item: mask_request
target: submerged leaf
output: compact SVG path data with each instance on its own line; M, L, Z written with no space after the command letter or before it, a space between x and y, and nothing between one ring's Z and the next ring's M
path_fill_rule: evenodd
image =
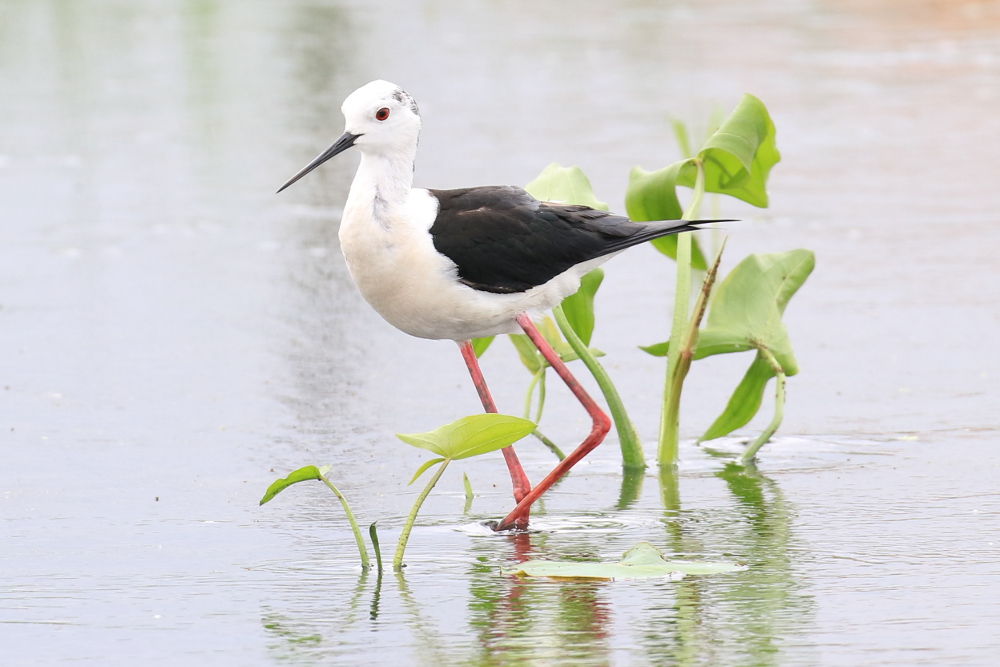
M601 210L608 210L608 204L597 199L589 179L578 166L564 167L556 163L551 163L532 181L525 186L526 191L540 201L582 205Z
M259 502L259 505L263 505L272 499L279 493L291 485L304 481L321 479L331 468L329 465L318 467L314 465L309 465L296 470L289 474L287 477L278 479L269 486L264 495Z
M506 447L529 434L535 429L536 425L529 420L507 415L492 413L467 416L429 432L413 434L396 434L399 438L408 444L431 451L447 459L462 459L486 453Z
M665 578L678 579L685 575L697 575L733 572L746 569L745 566L733 563L719 562L706 562L679 560L665 560L661 552L654 546L646 542L641 542L624 554L621 561L612 563L567 561L530 560L502 570L505 575L532 576L563 578L603 579L607 580L647 578Z

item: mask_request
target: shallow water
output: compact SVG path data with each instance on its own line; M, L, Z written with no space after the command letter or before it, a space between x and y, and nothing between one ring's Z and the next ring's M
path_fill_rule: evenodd
M0 522L0 642L16 663L132 661L264 664L278 662L663 664L990 664L1000 644L996 383L1000 360L987 346L998 324L1000 197L992 182L1000 82L1000 8L995 3L775 2L762 9L735 2L642 3L586 12L569 3L491 4L462 10L445 3L70 3L16 0L0 6L0 276ZM375 76L398 81L419 99L425 122L416 182L437 187L528 181L549 161L582 165L602 197L619 209L631 165L659 166L675 158L667 115L698 120L752 91L770 105L784 158L773 173L769 212L727 205L723 213L747 219L729 237L728 266L748 252L810 247L819 265L786 314L802 373L790 380L787 416L779 438L762 452L759 477L725 473L725 460L688 446L679 479L621 479L613 440L597 451L539 507L531 535L497 537L479 526L510 509L505 472L497 457L464 464L478 496L466 514L457 464L428 502L410 543L404 578L361 574L340 508L321 485L296 487L261 509L255 504L270 480L301 464L330 462L362 522L378 521L388 553L416 492L404 485L422 458L390 435L429 428L479 409L453 345L409 339L386 326L353 291L337 247L336 224L356 157L333 162L277 198L273 190L341 132L340 99ZM653 451L662 368L633 347L665 337L672 266L646 247L608 265L595 339ZM534 582L500 577L499 566L525 557L617 557L640 540L688 557L746 561L747 572L670 582ZM686 391L685 434L693 438L716 415L746 361L735 357L697 363ZM499 404L518 408L527 377L502 341L483 360ZM545 431L567 447L587 429L586 417L553 381ZM521 448L534 478L551 464L548 453L528 442Z

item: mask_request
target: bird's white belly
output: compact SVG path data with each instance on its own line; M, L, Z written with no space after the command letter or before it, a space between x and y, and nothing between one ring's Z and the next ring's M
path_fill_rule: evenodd
M405 215L386 216L386 225L376 221L370 213L370 208L346 206L340 232L341 246L351 275L364 298L390 324L411 335L424 338L461 340L518 331L514 317L523 312L535 313L550 308L579 288L579 278L588 267L575 267L541 286L517 294L497 294L476 290L459 282L455 264L435 249L428 230L436 214L436 200L424 191L414 190ZM427 220L429 215L429 223L416 225L413 220Z

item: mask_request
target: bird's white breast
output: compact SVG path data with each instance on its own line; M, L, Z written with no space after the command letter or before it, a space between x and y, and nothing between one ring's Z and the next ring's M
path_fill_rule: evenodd
M456 265L435 249L429 230L438 214L438 200L425 189L411 189L402 204L384 203L362 183L355 182L346 204L339 234L342 249L351 275L363 296L384 319L406 333L422 338L464 340L476 337L517 331L514 317L523 312L535 312L550 308L578 289L580 276L591 268L591 262L574 267L541 286L516 294L497 294L475 290L459 282Z

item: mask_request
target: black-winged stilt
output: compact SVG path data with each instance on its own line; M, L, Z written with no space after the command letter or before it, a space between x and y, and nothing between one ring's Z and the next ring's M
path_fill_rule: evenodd
M579 288L580 277L623 249L658 237L694 229L705 221L637 222L585 206L540 202L518 186L492 186L447 190L413 188L414 160L422 121L413 98L395 84L376 79L353 92L341 105L346 121L344 134L280 188L280 192L326 161L350 147L357 146L363 155L344 208L339 237L349 271L365 299L388 323L416 337L456 340L486 412L497 412L469 339L523 330L594 420L590 435L533 488L511 447L502 450L513 482L516 507L497 525L497 529L526 528L531 504L603 440L611 425L610 419L573 376L532 322L531 315L551 308Z

